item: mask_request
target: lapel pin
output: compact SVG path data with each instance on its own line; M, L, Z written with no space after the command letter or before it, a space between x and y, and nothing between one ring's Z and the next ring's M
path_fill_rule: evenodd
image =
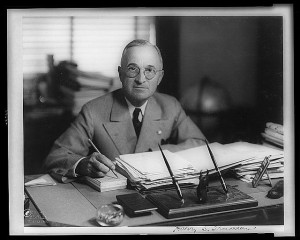
M161 129L160 131L159 129L157 132L158 135L161 135L162 133Z

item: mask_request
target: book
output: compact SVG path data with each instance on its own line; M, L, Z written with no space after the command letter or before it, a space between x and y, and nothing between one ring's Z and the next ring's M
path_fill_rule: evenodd
M119 204L122 205L126 214L131 217L151 214L151 210L152 212L158 208L155 206L149 201L143 197L138 193L131 193L129 194L117 195L116 198Z
M270 142L273 144L274 144L283 148L284 145L283 140L281 140L265 133L261 133L261 134L265 141Z
M265 133L270 136L277 139L282 141L284 140L283 135L284 134L281 134L270 128L265 128Z
M275 123L269 122L267 122L266 125L266 127L272 129L278 133L282 135L284 134L284 132L283 125Z
M277 124L278 123L267 122L266 125L265 131L261 133L261 135L263 138L263 144L266 145L277 146L275 147L283 148L284 146L284 132L283 125Z
M83 176L80 180L84 183L88 185L96 190L100 192L104 192L121 189L125 189L127 186L127 178L115 171L115 172L118 177L118 178L111 172L113 171L109 171L106 175L106 176L99 178L92 178L87 176Z

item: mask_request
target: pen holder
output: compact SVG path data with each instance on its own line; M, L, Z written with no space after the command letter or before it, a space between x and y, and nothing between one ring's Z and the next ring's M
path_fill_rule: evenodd
M123 220L124 215L124 211L122 206L118 204L106 204L108 205L103 205L98 208L97 210L96 221L102 226L116 226L120 224Z

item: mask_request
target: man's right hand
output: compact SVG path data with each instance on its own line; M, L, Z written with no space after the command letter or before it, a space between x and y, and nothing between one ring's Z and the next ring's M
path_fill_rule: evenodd
M104 155L97 152L93 152L90 156L82 159L78 164L74 172L82 176L89 176L94 178L103 177L107 174L106 173L110 171L115 169L115 166L113 162Z

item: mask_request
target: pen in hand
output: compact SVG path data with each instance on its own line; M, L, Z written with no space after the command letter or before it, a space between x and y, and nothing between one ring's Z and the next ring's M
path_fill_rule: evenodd
M205 142L208 149L209 153L214 165L216 171L219 177L219 179L221 183L222 187L226 194L228 193L228 190L224 180L220 172L216 162L213 154L210 148L206 139L205 138Z
M174 185L178 195L180 198L183 205L184 203L184 199L180 188L178 183L175 178L170 166L162 150L160 145L158 143L158 146L162 154L164 160L169 172L172 179L173 185Z
M98 153L101 154L100 152L91 140L92 139L88 139L89 142ZM114 175L118 178L117 174L111 169L110 169Z

